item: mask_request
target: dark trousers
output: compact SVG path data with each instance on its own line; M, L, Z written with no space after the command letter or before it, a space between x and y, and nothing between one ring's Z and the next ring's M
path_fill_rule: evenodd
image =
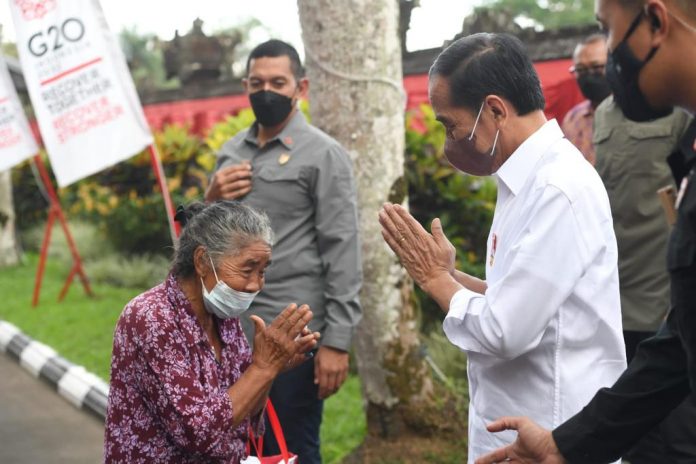
M674 409L668 417L640 440L624 457L632 464L661 464L665 463L684 464L696 464L696 396L692 393L681 405ZM655 334L649 332L624 331L627 359L629 364L635 354L638 344Z
M270 398L277 412L289 450L297 455L299 464L321 464L320 445L319 435L323 409L323 401L318 399L318 386L314 384L314 363L311 359L296 368L277 377L271 389ZM266 432L264 436L264 455L275 455L280 453L279 449L268 420L266 420Z

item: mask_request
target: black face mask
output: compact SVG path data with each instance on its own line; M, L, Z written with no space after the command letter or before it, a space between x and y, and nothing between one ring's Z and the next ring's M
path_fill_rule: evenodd
M611 94L611 90L605 76L602 74L589 73L591 74L584 74L578 77L577 81L583 95L594 104L597 105L600 103Z
M656 109L650 106L639 86L639 77L641 69L651 60L659 48L653 47L647 57L642 61L636 57L626 42L636 29L646 12L641 11L631 24L625 36L615 49L609 53L606 70L606 77L614 97L615 101L627 118L637 122L643 122L667 116L672 112L672 108Z
M272 91L262 90L249 95L250 103L258 123L265 127L272 127L276 126L285 120L292 110L292 98L277 93Z

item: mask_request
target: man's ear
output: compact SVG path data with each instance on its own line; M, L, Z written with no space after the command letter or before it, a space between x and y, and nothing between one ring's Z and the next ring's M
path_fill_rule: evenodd
M242 81L242 83L245 93L248 93L249 89L249 82L247 78L243 78Z
M645 12L649 21L650 27L652 34L651 45L654 47L661 45L668 33L671 25L670 21L674 18L670 18L665 4L660 0L649 0L645 5Z
M298 96L300 100L301 99L308 100L309 82L308 78L304 77L299 80L298 84L299 94Z
M496 95L488 95L485 100L486 105L493 114L493 116L498 126L499 127L503 127L506 123L510 115L510 112L506 101L502 99Z

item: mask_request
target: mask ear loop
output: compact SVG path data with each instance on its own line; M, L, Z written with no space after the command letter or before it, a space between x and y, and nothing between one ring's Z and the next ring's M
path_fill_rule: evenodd
M630 25L627 31L621 41L621 43L626 42L636 29L639 25L644 17L648 17L647 8L643 8L634 19Z
M211 265L211 267L213 271L217 282L219 282L219 279L216 273L214 264L213 263L212 259L209 254L209 258Z
M490 153L490 156L493 156L496 146L499 135L500 130L498 129L496 133L496 135L494 139L494 143Z
M695 33L696 33L696 27L693 26L686 22L685 20L668 10L668 14L678 21L681 25Z
M470 135L468 138L469 141L471 141L473 137L474 133L480 118L485 102L486 101L482 102L482 103L476 119L475 122L474 126Z

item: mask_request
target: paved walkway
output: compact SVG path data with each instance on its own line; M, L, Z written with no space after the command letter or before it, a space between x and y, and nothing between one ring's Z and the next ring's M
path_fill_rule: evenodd
M48 384L33 377L13 360L6 355L0 352L0 463L23 464L35 463L54 464L72 463L77 464L93 464L102 462L103 424L89 413L77 409L56 393Z

